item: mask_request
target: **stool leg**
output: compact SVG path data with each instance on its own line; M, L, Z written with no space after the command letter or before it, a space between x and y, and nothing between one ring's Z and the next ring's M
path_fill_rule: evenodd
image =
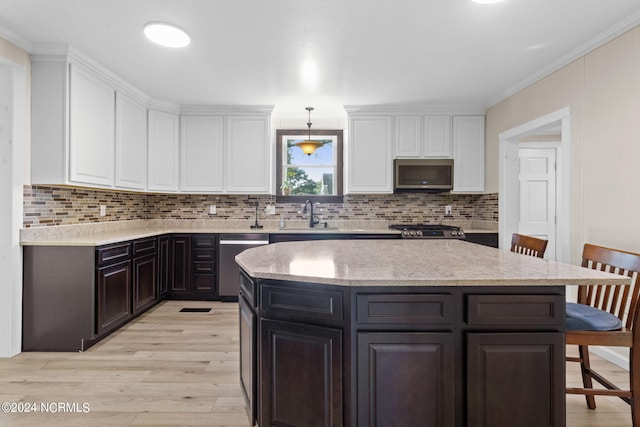
M581 361L581 370L583 382L583 387L586 389L593 389L592 377L588 374L588 369L590 369L590 363L588 346L579 346L579 354ZM595 399L594 395L585 395L587 405L589 409L596 409Z
M640 426L640 398L635 394L640 392L640 351L635 352L632 346L629 353L630 367L629 371L630 379L630 388L632 393L631 400L631 405L632 425L636 427Z

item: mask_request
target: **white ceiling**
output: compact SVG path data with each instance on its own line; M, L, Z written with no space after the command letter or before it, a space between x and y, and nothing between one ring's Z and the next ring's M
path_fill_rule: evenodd
M0 23L6 37L26 41L26 45L42 43L67 43L96 60L153 98L180 104L275 104L278 108L304 111L304 106L336 106L358 104L457 104L488 105L591 47L594 41L606 39L640 22L640 0L507 0L495 5L479 5L467 0L57 0L0 0ZM181 50L158 47L144 38L141 27L149 21L171 22L187 31L192 37L191 45ZM317 63L318 81L315 88L303 85L300 70L305 59Z

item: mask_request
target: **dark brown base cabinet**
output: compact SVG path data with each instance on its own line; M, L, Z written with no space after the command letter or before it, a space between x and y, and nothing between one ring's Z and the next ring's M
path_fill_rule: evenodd
M190 234L188 235L170 235L169 240L169 271L171 276L166 297L170 299L201 300L218 300L217 279L215 262L216 258L217 234Z
M164 298L168 290L171 278L170 269L170 263L169 236L166 235L158 237L158 295L160 299Z
M127 261L104 267L98 268L97 273L97 336L101 336L113 330L129 320L132 316L131 307L131 294L132 290L131 269L131 261Z
M338 329L300 324L296 323L260 320L260 347L261 361L260 396L266 396L267 400L261 400L260 425L281 426L337 427L343 425L342 342L342 331Z
M176 298L182 296L186 296L190 293L191 285L191 239L190 235L171 235L169 238L169 263L170 278L167 295L168 298Z
M132 287L133 291L132 310L132 315L138 315L157 303L159 299L158 284L158 239L155 237L132 242L133 250L133 280Z
M218 234L193 234L164 235L99 246L24 246L23 324L22 351L82 351L153 306L161 299L210 300L219 299L217 287L216 249L218 242Z
M358 333L358 426L410 426L420 419L420 425L429 426L454 426L455 414L454 371L454 335L450 333L431 333L409 332L404 333L386 332L368 333Z
M486 246L497 248L499 247L499 233L466 233L466 240L469 242L479 244Z
M470 333L467 338L467 356L468 425L484 427L507 427L515 425L532 427L561 425L558 420L565 420L565 400L556 398L564 395L565 390L564 379L554 375L560 371L564 372L564 333L537 333L520 334L500 333ZM532 399L551 403L545 409L531 403ZM517 407L518 416L517 423L507 417Z
M564 287L475 286L470 287L347 287L249 278L244 273L241 279L240 320L241 381L251 423L263 426L326 426L393 427L398 426L497 427L510 426L561 427L565 425L564 362Z
M22 351L83 351L136 316L158 303L158 278L157 239L154 237L96 247L24 246L24 254L23 319Z
M239 297L239 315L240 313L239 326L240 356L240 382L251 425L255 424L257 414L256 399L256 384L255 380L257 376L257 353L256 340L257 326L256 321L257 317L253 309L245 298Z

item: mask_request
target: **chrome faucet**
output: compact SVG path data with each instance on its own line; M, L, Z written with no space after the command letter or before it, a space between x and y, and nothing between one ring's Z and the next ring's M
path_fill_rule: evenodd
M314 207L313 202L309 201L311 200L306 200L305 203L303 210L303 214L307 214L307 206L309 206L309 226L310 228L314 228L314 226L320 223L319 219L316 218L314 214Z

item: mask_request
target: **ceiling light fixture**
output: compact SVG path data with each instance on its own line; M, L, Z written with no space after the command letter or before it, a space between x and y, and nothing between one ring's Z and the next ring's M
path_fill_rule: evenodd
M153 42L162 46L174 48L179 48L184 47L190 44L190 37L185 31L173 25L160 22L152 22L144 25L144 33L147 38Z
M475 3L480 4L491 4L498 3L504 0L471 0Z
M308 129L308 139L294 144L296 146L300 148L303 152L309 156L314 153L316 149L320 148L323 144L321 141L311 140L311 127L312 123L310 121L310 113L315 108L311 107L306 107L307 112L308 110L309 118L307 123Z

